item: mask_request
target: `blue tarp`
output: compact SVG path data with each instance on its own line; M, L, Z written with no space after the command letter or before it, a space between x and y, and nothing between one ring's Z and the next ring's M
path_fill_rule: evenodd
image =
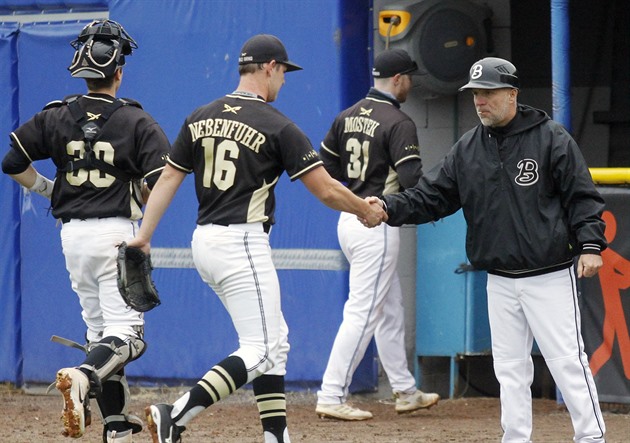
M105 0L73 0L69 1L51 0L0 0L0 15L17 14L27 14L48 13L64 11L85 11L102 10L107 9L109 1Z
M303 127L316 149L337 112L364 94L369 86L369 9L367 1L306 0L174 1L123 1L109 1L110 18L120 22L140 46L128 57L119 97L135 98L162 126L172 142L186 115L195 108L235 89L238 81L236 59L243 42L256 33L273 33L283 40L291 57L305 70L289 74L275 106ZM48 212L48 201L37 195L23 196L18 186L2 176L2 205L15 217L4 219L8 256L3 262L2 279L8 300L3 304L1 333L16 350L13 356L1 355L14 368L22 357L24 382L50 382L57 368L79 363L83 357L77 351L48 341L53 333L82 343L84 331L78 301L71 289L61 250L58 225ZM164 304L147 315L146 338L149 348L143 357L127 367L131 378L153 380L196 380L213 364L236 348L237 340L231 322L218 299L191 268L163 267L156 269L154 276ZM347 269L292 270L290 266L279 271L285 315L290 328L289 384L317 383L322 376L347 294ZM19 100L12 114L2 115L3 134L30 118L48 102L75 93L85 92L84 81L70 78L67 68L74 52L69 44L86 22L23 24L17 37ZM298 182L292 184L285 175L277 186L278 206L277 223L271 234L272 249L293 252L295 256L312 251L339 251L336 235L337 212L327 209ZM188 177L162 221L152 242L153 248L188 248L197 214L192 179ZM376 369L371 349L364 365L357 373L355 387L370 389L376 388ZM51 162L37 162L36 167L49 177L55 175ZM6 371L0 366L0 380L18 381L16 370ZM0 95L11 97L11 81L1 81ZM10 43L2 41L2 60L10 59ZM16 344L20 326L22 333L21 350ZM21 277L12 279L21 260ZM15 287L7 286L4 282L13 280Z
M0 350L0 380L9 380L21 382L21 345L20 318L19 249L19 209L18 204L19 194L17 189L10 178L2 174L0 178L0 192L2 196L0 200L0 233L0 283ZM15 48L17 31L17 26L5 25L0 25L0 86L0 103L4 104L0 109L0 130L4 144L8 139L8 135L16 123L17 97L17 82L15 71L17 61Z

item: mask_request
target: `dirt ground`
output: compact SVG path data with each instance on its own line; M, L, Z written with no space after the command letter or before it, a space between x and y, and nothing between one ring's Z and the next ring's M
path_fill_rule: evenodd
M407 415L396 415L393 402L382 393L355 395L350 398L354 404L373 413L373 420L354 423L320 419L314 412L316 397L314 392L289 392L288 397L289 427L293 443L345 442L366 443L494 442L500 442L499 406L497 398L480 397L443 400L435 407ZM15 443L68 443L72 441L88 443L100 443L102 428L97 416L96 403L92 403L94 417L83 438L74 440L62 437L60 415L62 401L56 390L48 395L30 393L5 385L0 387L0 441ZM261 432L253 396L251 390L243 389L231 397L205 411L189 423L189 427L182 436L185 443L219 442L224 443L261 443ZM534 403L534 441L538 443L571 443L573 434L569 416L554 400L536 399ZM131 412L142 417L143 406L158 402L172 402L188 388L132 388ZM625 406L621 405L621 412L609 410L604 411L608 443L630 443L630 415ZM151 442L149 434L145 431L135 436L134 442Z

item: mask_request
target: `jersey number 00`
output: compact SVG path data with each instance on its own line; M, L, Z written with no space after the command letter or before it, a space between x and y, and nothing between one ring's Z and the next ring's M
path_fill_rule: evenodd
M102 188L109 187L116 178L97 169L90 170L83 168L68 172L66 172L66 179L69 184L75 186L80 186L86 182L92 183L95 187ZM109 142L98 141L93 145L93 150L96 158L113 166L114 164L114 148ZM74 141L67 143L67 154L76 159L81 159L85 157L85 141Z

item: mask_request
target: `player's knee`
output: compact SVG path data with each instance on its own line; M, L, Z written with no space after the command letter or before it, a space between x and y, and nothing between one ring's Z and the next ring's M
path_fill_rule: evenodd
M86 363L80 366L89 370L101 381L107 380L113 375L123 368L128 363L140 357L146 351L146 344L141 337L141 332L137 335L127 336L124 340L114 336L108 336L97 342L88 344L88 360L94 361L90 364Z
M233 355L240 357L243 361L248 371L248 382L249 382L272 369L278 362L275 353L271 353L269 346L241 346Z
M116 337L124 341L131 339L131 340L139 338L139 339L143 339L144 333L144 325L113 325L105 327L101 337Z

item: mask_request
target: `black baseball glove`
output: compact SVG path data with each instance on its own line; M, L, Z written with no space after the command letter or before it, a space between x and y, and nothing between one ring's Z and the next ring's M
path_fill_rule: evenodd
M121 296L128 306L139 312L146 312L161 304L157 290L151 276L152 267L149 255L145 254L141 249L134 247L128 247L126 242L122 242L119 246L117 258L118 286Z

